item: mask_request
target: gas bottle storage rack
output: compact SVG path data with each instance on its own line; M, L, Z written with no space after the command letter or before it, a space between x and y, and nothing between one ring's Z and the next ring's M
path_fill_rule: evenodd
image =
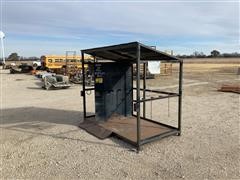
M181 132L182 92L183 66L183 61L176 57L157 50L149 46L144 45L138 42L131 42L128 43L89 49L81 50L82 58L83 84L81 94L83 98L83 111L84 121L80 123L79 127L83 128L88 132L102 139L106 138L113 134L133 145L139 152L141 145L172 135L176 135L180 136ZM178 78L178 92L170 92L146 89L146 65L148 61L162 61L180 64L179 65ZM146 117L146 102L149 102L172 97L178 97L178 108L177 127L171 126ZM84 63L94 67L94 75L95 85L92 87L85 87L85 74ZM89 115L86 109L86 92L95 90L95 114ZM140 87L140 66L143 62L143 88ZM84 62L84 53L94 57L93 61ZM133 72L133 65L136 64L136 87L134 87ZM149 92L157 94L156 97L147 98L145 94ZM115 96L118 100L112 100Z

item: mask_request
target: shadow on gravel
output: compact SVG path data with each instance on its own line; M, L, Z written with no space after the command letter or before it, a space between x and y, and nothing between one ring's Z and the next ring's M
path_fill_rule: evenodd
M26 87L27 89L40 90L42 91L43 90L47 91L43 88L44 83L40 81L39 82L35 82L35 85L37 86L31 87ZM53 91L57 90L66 91L70 88L52 88L48 90L55 90ZM73 86L73 84L70 85Z
M27 89L38 90L45 90L41 87L27 87Z
M31 87L27 87L27 89L41 90L43 90L43 82L40 81L38 82L39 81L35 82L35 85L37 86Z
M57 130L50 129L55 127L57 123L58 124L72 125L78 127L79 123L83 121L83 116L82 112L76 111L69 111L65 110L51 109L35 107L28 107L24 108L18 108L2 109L0 120L1 118L0 124L0 128L14 131L21 132L33 135L30 139L28 138L18 143L22 143L31 139L38 136L45 136L60 139L67 140L71 140L99 145L101 145L122 148L126 149L130 149L131 146L125 143L120 140L114 138L110 138L115 144L109 144L102 142L97 141L99 140L93 141L83 140L77 137L73 137L73 135L68 135L71 133L83 131L81 128L62 132L58 132ZM93 136L90 133L89 136Z
M13 124L20 123L23 125L20 127L24 128L29 129L29 122L33 124L36 123L45 122L59 124L75 125L78 126L78 124L83 120L82 116L83 118L82 112L76 111L69 111L65 110L53 109L34 107L26 107L24 108L16 108L2 109L1 115L1 119L0 124L3 125L7 125L6 124L10 125ZM45 125L44 127L41 127L44 129ZM40 129L40 124L39 127Z

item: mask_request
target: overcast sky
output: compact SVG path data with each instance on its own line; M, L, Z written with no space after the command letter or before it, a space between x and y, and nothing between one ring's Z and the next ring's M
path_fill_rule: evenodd
M44 54L65 54L65 50L74 50L78 51L85 48L96 47L104 45L118 44L133 41L139 41L145 44L156 46L161 50L173 50L175 54L191 54L195 51L202 51L208 55L212 49L216 49L222 52L239 52L240 47L239 44L239 10L240 8L239 1L199 1L193 0L189 1L174 1L170 2L158 0L153 1L133 0L128 1L122 0L117 2L105 1L91 2L83 1L74 2L47 0L40 1L36 0L3 0L1 13L2 25L2 29L6 35L5 41L6 49L6 55L12 52L16 52L21 56L40 56Z

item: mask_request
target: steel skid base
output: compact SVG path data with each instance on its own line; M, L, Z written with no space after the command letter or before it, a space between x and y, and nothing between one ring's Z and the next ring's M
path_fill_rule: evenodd
M118 115L114 115L108 119L108 121L101 122L97 122L94 117L87 118L83 123L80 123L79 127L80 127L85 130L89 133L101 139L104 139L114 135L127 142L137 148L138 147L137 140L137 130L136 126L137 120L136 116L126 117ZM147 119L141 118L141 127L140 125L141 132L140 141L140 145L146 144L146 143L172 135L178 135L180 132L177 128Z

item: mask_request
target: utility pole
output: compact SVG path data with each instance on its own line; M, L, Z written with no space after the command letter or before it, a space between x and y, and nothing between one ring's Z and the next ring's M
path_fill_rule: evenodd
M4 65L5 65L5 59L4 46L3 39L5 38L5 34L1 31L0 32L0 36L1 44L1 48L2 54L1 52L2 56L2 60Z

